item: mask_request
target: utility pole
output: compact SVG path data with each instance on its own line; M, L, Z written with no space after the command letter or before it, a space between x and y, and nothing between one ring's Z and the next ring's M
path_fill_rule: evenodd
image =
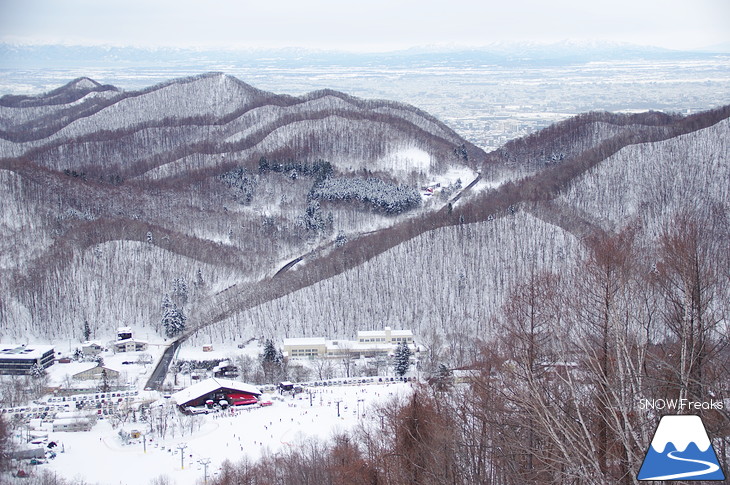
M187 444L183 443L179 443L177 447L180 451L181 455L181 469L185 470L184 469L184 451L187 447Z
M208 476L208 464L209 466L211 460L208 458L204 458L206 459L201 459L198 461L204 468L204 484L207 485L208 481L207 482Z

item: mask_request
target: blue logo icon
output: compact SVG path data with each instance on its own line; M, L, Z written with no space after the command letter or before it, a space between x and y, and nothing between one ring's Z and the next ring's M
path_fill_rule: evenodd
M664 480L668 481L679 480L704 480L708 481L725 480L725 476L720 466L714 449L708 436L701 418L695 415L668 415L662 417L653 438L637 478L639 480Z

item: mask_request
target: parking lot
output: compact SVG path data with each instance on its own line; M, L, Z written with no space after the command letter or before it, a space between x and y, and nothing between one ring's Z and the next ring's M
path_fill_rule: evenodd
M114 412L118 406L124 403L131 404L138 398L138 390L126 390L103 393L92 393L76 394L65 396L52 396L42 401L38 401L32 405L9 408L0 408L0 413L8 419L23 422L28 422L33 419L40 419L46 421L52 421L58 413L85 410L88 415L106 416Z

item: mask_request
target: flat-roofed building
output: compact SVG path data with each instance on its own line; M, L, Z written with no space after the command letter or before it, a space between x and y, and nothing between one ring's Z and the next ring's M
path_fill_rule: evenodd
M414 337L411 330L392 330L391 327L386 327L382 330L366 331L358 331L357 340L359 344L367 344L371 343L376 344L385 344L398 345L404 342L409 345L414 344Z
M16 345L0 344L0 374L22 375L31 373L33 367L37 365L45 369L54 364L55 351L53 346L45 345Z
M391 355L399 344L404 343L410 347L412 351L417 351L412 330L393 330L386 326L383 330L367 331L358 331L356 341L346 340L327 340L323 338L292 338L284 340L283 352L287 357L294 359L334 358L345 357L375 357L381 355Z
M301 359L323 357L327 355L327 342L325 338L292 338L284 340L284 347L283 352L289 357L295 359Z

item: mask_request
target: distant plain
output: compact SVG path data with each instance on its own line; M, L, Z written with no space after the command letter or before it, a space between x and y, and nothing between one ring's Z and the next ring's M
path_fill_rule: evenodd
M467 58L444 59L441 55L436 61L394 58L355 58L349 63L341 59L319 60L306 58L295 61L288 57L225 61L205 59L161 63L159 68L107 62L102 67L4 68L0 58L0 94L37 94L54 89L75 78L84 76L127 90L142 89L163 81L209 71L222 71L258 88L281 94L299 95L321 89L334 89L359 97L395 100L412 104L437 117L473 143L489 151L498 148L507 141L533 132L574 115L590 111L612 111L631 112L655 110L687 114L720 106L730 103L730 55L717 54L673 59L584 60L553 62L537 62L530 59L491 64Z

